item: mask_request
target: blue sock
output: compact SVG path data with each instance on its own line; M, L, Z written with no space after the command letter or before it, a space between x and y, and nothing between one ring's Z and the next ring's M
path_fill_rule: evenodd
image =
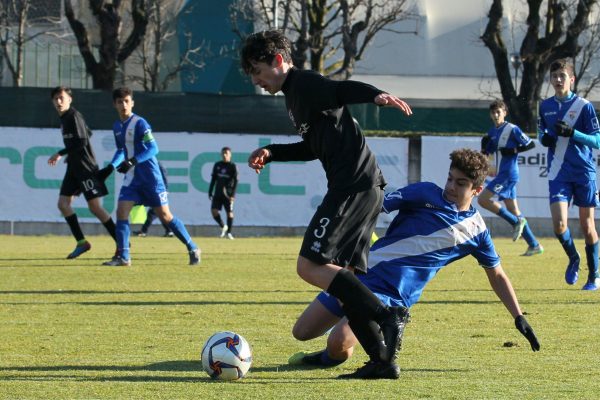
M168 226L174 234L180 241L186 245L188 251L196 250L198 247L193 241L191 237L186 229L184 225L177 217L173 216L172 221L168 225Z
M587 260L588 269L589 271L588 280L592 280L599 277L598 266L599 261L598 260L598 253L599 255L598 246L598 242L591 245L586 244L585 248Z
M120 251L120 257L125 260L129 260L130 258L129 240L130 234L130 228L128 220L117 220L116 227L116 231L117 247Z
M514 226L518 223L518 218L504 207L503 207L498 211L497 215L504 219L505 220L510 224Z
M535 247L539 246L539 242L536 239L531 229L530 228L528 223L526 223L523 230L522 235L523 239L526 241L530 248L531 247ZM523 217L521 215L517 217L519 218Z
M555 234L569 258L576 257L577 253L573 240L570 234L570 231L567 227L567 230L562 234Z
M325 366L336 366L341 364L347 360L338 360L330 358L330 357L327 350L326 349L322 351L321 356L321 363Z

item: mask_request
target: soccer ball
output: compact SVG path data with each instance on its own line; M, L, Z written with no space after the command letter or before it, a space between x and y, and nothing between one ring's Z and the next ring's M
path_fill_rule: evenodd
M214 333L205 343L201 353L201 359L203 368L212 379L225 380L235 380L243 378L250 368L252 361L252 351L250 346L246 340L241 336L233 332L227 331Z

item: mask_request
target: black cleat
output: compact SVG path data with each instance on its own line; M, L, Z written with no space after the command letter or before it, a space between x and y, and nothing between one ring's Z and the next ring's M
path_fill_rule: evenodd
M405 326L409 319L409 313L408 308L400 306L389 307L390 314L380 323L381 330L387 350L386 359L392 362L396 359L397 353L400 349Z
M358 368L354 373L338 375L338 379L398 379L400 375L400 369L398 365L392 362L391 363L368 361L363 367Z

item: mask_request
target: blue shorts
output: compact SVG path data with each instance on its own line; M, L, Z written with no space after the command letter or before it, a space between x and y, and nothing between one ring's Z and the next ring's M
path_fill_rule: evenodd
M150 187L132 184L128 186L122 186L119 195L118 201L131 201L138 205L142 205L150 207L156 207L168 205L168 193L163 185L159 185L155 187Z
M568 182L553 180L555 181L549 181L549 198L550 204L557 202L565 202L569 203L572 199L574 205L580 207L598 207L600 204L595 180L593 180L582 182Z
M516 199L516 186L518 181L513 180L509 180L501 178L496 178L487 183L486 189L492 192L497 195L499 200L512 199Z
M386 306L404 306L402 300L387 291L385 288L388 285L375 274L370 274L362 274L357 276ZM329 311L333 314L341 318L345 315L345 314L337 298L324 291L323 291L317 295L316 299Z

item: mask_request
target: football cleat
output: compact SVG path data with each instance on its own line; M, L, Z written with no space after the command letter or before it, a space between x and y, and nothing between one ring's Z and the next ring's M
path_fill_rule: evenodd
M227 233L226 237L231 240L234 240L234 236L230 233Z
M167 237L174 237L174 233L172 231L168 231L162 236Z
M198 248L195 249L190 251L189 252L189 265L198 265L201 261L201 250Z
M569 263L566 269L565 274L565 280L567 284L572 285L576 283L578 279L578 274L580 259L579 253L577 253L576 256L569 258Z
M225 237L228 231L228 226L226 225L225 224L222 228L221 232L220 237L223 238Z
M390 314L379 324L383 336L386 347L387 359L391 362L396 359L397 353L401 346L402 338L405 326L409 319L409 313L408 308L400 306L389 307Z
M527 223L526 219L522 217L518 217L518 222L514 225L513 226L512 239L513 241L517 241L521 236L524 228Z
M147 232L145 232L141 230L139 231L134 231L133 234L138 236L139 237L145 237L147 236Z
M592 278L594 279L589 279L587 283L582 287L582 290L590 291L594 291L599 289L598 288L600 287L600 278Z
M400 375L400 369L398 365L394 363L389 363L369 361L362 367L358 368L354 373L338 375L338 379L398 379Z
M539 254L542 254L544 251L544 249L540 243L538 246L533 247L529 246L526 251L526 252L521 255L523 256L531 256Z
M75 247L75 248L67 257L67 259L73 259L78 257L82 254L90 250L91 248L91 244L87 241L83 242L85 243L79 244Z
M104 262L102 265L107 266L131 266L131 260L129 259L124 259L118 256L117 256L115 257L114 257L109 261Z

